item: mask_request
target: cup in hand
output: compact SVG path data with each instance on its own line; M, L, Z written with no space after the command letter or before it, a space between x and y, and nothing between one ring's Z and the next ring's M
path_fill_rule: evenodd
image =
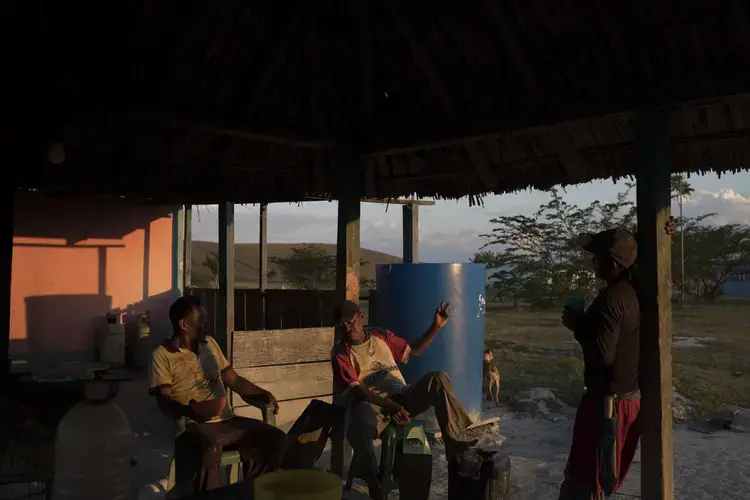
M583 313L585 309L586 301L584 297L572 297L568 299L565 308L578 313Z

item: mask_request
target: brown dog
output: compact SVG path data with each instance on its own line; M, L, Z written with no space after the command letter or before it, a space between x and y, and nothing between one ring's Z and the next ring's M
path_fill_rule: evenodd
M483 375L484 379L487 383L487 400L491 402L494 406L499 406L500 377L499 372L493 361L493 352L489 349L485 349L483 361Z

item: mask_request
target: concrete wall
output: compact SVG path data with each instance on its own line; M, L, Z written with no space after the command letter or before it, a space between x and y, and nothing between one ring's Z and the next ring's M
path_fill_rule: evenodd
M14 241L11 294L10 353L12 358L43 358L58 361L89 360L94 358L95 333L108 311L119 310L126 312L125 321L134 320L133 314L148 310L151 315L155 337L162 337L168 333L167 309L174 297L172 275L173 243L172 211L177 207L162 207L138 205L117 200L90 200L56 199L32 195L17 196L14 213Z

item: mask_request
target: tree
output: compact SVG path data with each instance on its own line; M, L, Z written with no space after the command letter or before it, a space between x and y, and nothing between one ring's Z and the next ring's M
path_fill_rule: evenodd
M691 196L694 190L682 174L673 174L671 177L671 185L672 199L677 199L679 210L679 214L680 250L679 263L680 261L680 292L679 296L680 304L684 304L685 263L685 255L684 250L685 246L684 239L685 230L683 222L683 201Z
M616 227L635 229L636 209L629 196L634 185L628 184L627 189L619 194L613 203L594 202L583 208L566 203L558 190L552 190L550 202L543 205L531 216L520 215L496 217L490 220L494 227L492 233L481 235L488 240L483 251L476 254L473 261L485 263L494 273L488 277L491 288L503 298L512 297L515 301L522 298L538 306L551 306L559 303L572 291L591 296L596 292L596 282L591 267L589 257L580 250L577 240L580 233L593 232ZM501 246L502 250L495 252L486 249L490 246Z
M208 252L204 257L203 267L204 266L209 269L211 276L208 288L218 288L219 284L219 257L218 253L214 252Z
M501 302L508 300L512 300L514 309L518 306L518 302L527 287L527 273L523 272L523 266L511 255L504 253L498 253L487 250L481 250L470 260L474 263L484 264L488 270L495 270L488 277L488 284L490 301L498 300Z
M750 265L750 227L742 224L730 224L719 226L707 224L703 222L709 215L685 220L687 231L680 237L684 236L687 272L680 284L688 294L700 300L712 302L722 294L724 284L737 276ZM674 255L672 260L674 268L679 265L679 261ZM677 252L677 245L673 245L673 252ZM672 269L675 276L678 269Z
M292 248L290 256L282 257L275 256L268 259L278 267L285 281L290 285L298 289L313 290L332 289L335 285L336 260L334 256L322 249L312 246L306 246L301 248Z

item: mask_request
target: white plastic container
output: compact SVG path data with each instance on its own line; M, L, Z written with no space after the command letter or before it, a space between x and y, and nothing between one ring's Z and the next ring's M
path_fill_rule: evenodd
M119 321L119 317L112 315L107 315L107 322L99 336L99 357L100 361L116 366L124 366L126 361L126 326Z
M133 438L130 424L121 409L111 401L113 394L107 395L108 384L92 382L86 388L87 398L75 406L67 413L58 426L55 449L55 473L52 500L127 500L131 498L131 484L132 480L131 461L133 454Z

